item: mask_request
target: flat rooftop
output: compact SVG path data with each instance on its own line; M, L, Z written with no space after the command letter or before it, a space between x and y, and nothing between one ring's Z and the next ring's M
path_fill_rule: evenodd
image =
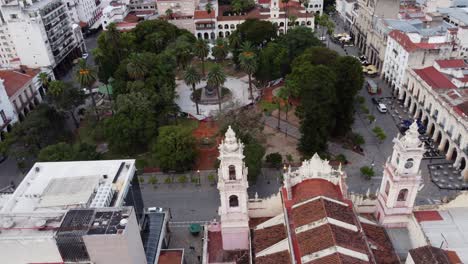
M98 208L105 207L119 207L123 205L123 200L135 172L135 160L103 160L98 161L48 162L35 164L17 188L14 193L0 196L0 227L2 231L0 235L0 240L20 236L27 236L32 238L49 237L54 234L61 224L64 217L70 209L84 209L92 207ZM93 232L102 232L97 227Z

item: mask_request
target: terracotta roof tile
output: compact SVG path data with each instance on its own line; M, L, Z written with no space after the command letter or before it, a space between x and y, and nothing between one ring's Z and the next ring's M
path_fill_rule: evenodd
M251 229L268 220L272 218L273 217L252 217L254 218L249 218L249 226Z
M220 232L208 232L208 237L209 241L208 245L209 263L216 262L230 262L234 261L237 264L245 264L249 263L249 254L247 250L243 250L227 251L223 250L222 236Z
M254 230L253 239L253 245L255 253L258 253L263 250L287 238L285 226L281 224L273 226L262 229Z
M377 263L388 264L400 263L398 256L396 255L391 241L383 227L371 224L361 223L363 229L366 236L368 242L372 245L371 248Z
M211 19L215 18L215 10L212 10L210 14L208 14L208 12L204 10L196 10L194 13L194 19Z
M265 256L256 258L255 261L256 264L289 264L291 263L290 259L290 255L288 251L284 250L286 251L283 251Z
M334 253L334 254L329 255L304 264L362 264L369 263L369 262L338 253Z
M417 43L412 41L405 33L398 30L394 30L389 33L389 36L399 43L406 51L411 52L412 52L419 49L437 49L444 45L448 45L451 43L433 43L421 42Z
M443 220L442 216L440 215L438 211L415 211L413 213L418 222L429 221L438 221Z
M445 60L436 60L436 62L440 67L441 68L459 68L466 67L467 65L463 59L447 59Z
M6 92L9 97L13 96L14 94L22 88L29 82L38 74L39 74L40 70L38 69L23 68L24 72L22 72L19 70L0 70L0 79L3 79Z
M421 247L409 250L409 252L415 264L425 264L429 263L434 264L449 264L451 263L445 251L439 248L438 248L431 246L425 246Z
M182 264L183 252L182 250L161 250L158 260L158 264Z
M429 67L421 69L415 69L414 72L418 75L430 86L434 89L452 89L457 87L447 78L447 77L432 66Z
M292 209L292 215L294 222L297 227L319 220L323 218L328 217L350 224L355 224L355 218L354 214L352 210L349 206L345 206L340 204L323 199L318 199Z
M339 186L332 183L324 179L308 179L292 187L293 201L296 204L305 200L311 199L311 198L319 196L324 196L338 200L342 200L343 198Z

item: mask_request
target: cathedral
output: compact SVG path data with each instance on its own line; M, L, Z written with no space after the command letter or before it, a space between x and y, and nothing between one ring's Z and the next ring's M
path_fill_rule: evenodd
M295 170L288 168L283 175L283 183L277 194L266 198L248 197L247 169L245 165L243 152L244 146L236 136L235 132L229 127L219 147L218 191L220 195L219 222L215 221L206 227L204 263L304 264L309 263L402 263L386 230L390 228L406 228L412 224L414 203L421 180L421 173L419 167L424 151L415 122L410 128L406 135L395 138L393 152L385 164L381 186L375 198L369 202L369 198L358 198L353 194L348 193L346 182L346 174L341 167L335 168L316 154L309 160L303 161L302 165ZM458 263L450 260L448 252L421 243L420 248L410 251L405 263ZM442 261L417 262L432 255L441 256ZM372 206L361 210L366 202Z

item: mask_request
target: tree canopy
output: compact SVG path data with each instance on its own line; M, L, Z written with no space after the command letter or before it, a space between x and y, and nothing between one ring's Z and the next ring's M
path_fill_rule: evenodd
M44 162L61 161L67 161L90 160L96 160L100 159L100 154L96 152L96 146L85 143L78 143L73 145L61 142L56 144L47 146L40 151L38 155L38 161Z
M239 25L236 31L238 32L241 40L241 42L249 41L255 46L261 46L266 45L266 43L276 38L277 36L277 27L270 22L256 19L247 19L246 21Z

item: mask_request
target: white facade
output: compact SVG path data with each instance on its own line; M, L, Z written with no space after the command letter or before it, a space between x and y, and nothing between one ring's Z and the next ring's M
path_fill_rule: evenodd
M13 66L19 66L18 60L16 52L15 47L12 42L10 34L8 28L7 24L4 22L0 22L0 67L3 68L7 68Z
M308 5L306 8L307 12L314 13L312 14L318 15L322 15L323 13L323 0L310 0L308 1Z
M244 157L243 152L244 145L237 139L233 130L229 127L222 142L219 147L220 156L218 158L220 161L220 166L218 172L218 188L220 195L220 206L218 211L221 219L221 228L224 250L249 249L249 236L248 195L247 191L248 185L247 177L248 169L243 161Z
M385 164L382 182L379 190L376 216L380 224L389 227L397 227L406 226L412 213L419 186L422 181L420 169L420 164L425 151L423 143L419 139L418 125L414 122L410 127L405 136L393 139L394 147L392 155Z
M69 16L72 18L73 22L79 24L80 22L85 23L90 27L95 23L96 23L99 17L99 14L102 10L99 5L98 7L95 0L64 0L68 10Z
M355 19L354 15L356 13L352 11L354 11L357 4L356 0L337 0L336 3L336 10L340 16L343 21L345 21L347 25L353 25Z
M4 81L0 79L0 127L0 131L3 132L7 130L7 126L14 123L18 121L17 114L16 116L15 110L6 92L4 85Z

